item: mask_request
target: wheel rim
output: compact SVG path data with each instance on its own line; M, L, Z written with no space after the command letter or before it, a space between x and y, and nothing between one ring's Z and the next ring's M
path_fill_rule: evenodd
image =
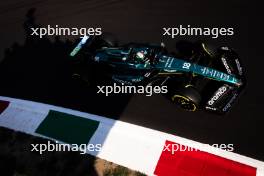
M179 105L182 108L189 111L194 111L198 108L196 106L192 101L192 100L187 97L180 95L175 95L173 96L172 97L172 101Z

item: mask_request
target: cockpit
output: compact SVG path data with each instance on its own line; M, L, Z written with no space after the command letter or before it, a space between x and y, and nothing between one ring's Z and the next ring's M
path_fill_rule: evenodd
M125 62L137 64L144 64L148 62L150 62L149 48L139 48L129 47L127 48L107 48L105 51L109 57L110 60L114 62Z

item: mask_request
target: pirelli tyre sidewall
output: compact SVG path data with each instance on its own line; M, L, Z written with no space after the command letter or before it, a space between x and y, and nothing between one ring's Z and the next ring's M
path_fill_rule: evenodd
M201 101L201 97L199 93L194 87L190 86L187 86L175 92L171 97L172 102L173 102L177 105L186 110L191 111L196 111L198 108Z

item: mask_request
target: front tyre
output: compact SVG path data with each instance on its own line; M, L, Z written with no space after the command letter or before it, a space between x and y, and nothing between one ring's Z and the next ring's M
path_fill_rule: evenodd
M185 87L176 91L171 97L172 102L179 106L183 109L190 111L196 111L199 106L199 105L201 101L201 96L200 94L194 87L190 86L185 86Z

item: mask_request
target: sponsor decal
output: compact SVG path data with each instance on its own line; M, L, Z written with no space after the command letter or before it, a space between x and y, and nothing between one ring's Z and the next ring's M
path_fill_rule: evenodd
M223 86L219 88L212 98L208 101L208 105L213 105L215 102L216 101L227 91L227 87L225 86Z
M134 78L136 79L131 79L132 82L139 82L143 80L139 78Z
M234 101L238 95L236 92L233 96L223 109L224 113L225 112L230 108L231 108L231 105Z
M226 47L221 47L222 50L228 51L229 49L229 48L225 46Z
M232 73L230 68L228 64L227 63L226 59L223 57L221 59L223 64L224 64L225 67L229 75L230 74Z
M238 59L235 59L235 60L239 74L240 75L244 74L243 73L243 72L242 68Z
M122 84L131 85L133 84L131 82L120 79L119 79L114 76L112 76L112 79L117 82Z
M178 71L176 70L172 70L164 69L165 72L169 72L172 73Z
M166 60L165 68L171 68L173 62L173 58L168 57L167 62Z
M217 109L213 107L208 106L204 107L208 110L216 111Z
M143 76L148 77L151 75L151 72L148 72Z

